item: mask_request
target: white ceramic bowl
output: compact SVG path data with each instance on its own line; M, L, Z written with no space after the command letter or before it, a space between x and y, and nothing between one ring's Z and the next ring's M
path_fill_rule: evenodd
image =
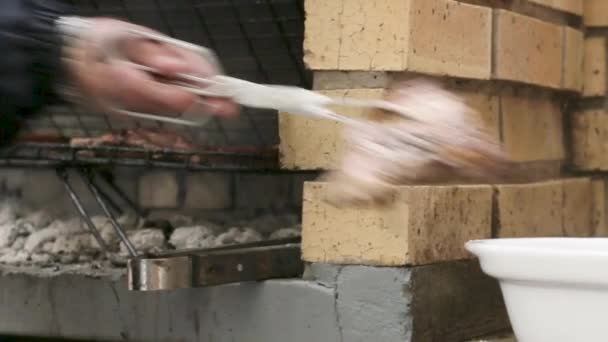
M608 238L521 238L517 239L498 239L469 241L466 245L466 249L478 257L483 271L487 274L499 280L511 322L518 342L599 342L608 341Z

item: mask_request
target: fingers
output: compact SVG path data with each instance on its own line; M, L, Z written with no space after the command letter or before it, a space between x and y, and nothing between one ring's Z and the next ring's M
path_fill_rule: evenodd
M110 77L121 81L116 83L116 87L110 90L113 94L113 98L117 100L122 107L133 111L139 111L169 116L174 116L178 115L189 108L196 100L196 95L173 86L157 82L151 78L148 74L123 65L113 67L110 71Z

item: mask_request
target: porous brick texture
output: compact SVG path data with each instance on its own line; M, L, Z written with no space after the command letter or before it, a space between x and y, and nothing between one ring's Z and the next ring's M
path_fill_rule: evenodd
M514 161L522 163L545 161L562 161L565 157L562 103L560 98L546 91L538 89L505 87L499 90L485 84L458 84L446 82L447 88L460 96L473 108L479 111L486 127L498 138L502 137L506 150ZM334 169L339 165L345 146L342 124L327 120L305 118L287 113L281 113L279 120L281 167L290 170L321 170ZM320 92L329 95L372 99L382 97L383 89L373 89L325 90ZM362 109L336 108L336 112L358 118L369 118Z
M529 0L530 2L545 6L554 9L574 14L579 16L583 14L583 3L589 0Z
M562 66L563 34L560 26L527 16L504 10L496 10L494 18L495 22L494 41L494 61L495 67L494 74L495 78L532 84L536 84L553 88L560 88L561 84Z
M283 168L295 170L300 169L305 170L326 169L335 168L337 157L344 150L345 142L342 136L343 124L334 121L321 119L311 119L287 113L281 113L279 119L280 151L280 161ZM324 95L340 98L344 96L362 99L380 99L383 93L383 89L353 89L349 90L333 90L321 91ZM367 119L366 112L359 108L335 108L336 112L350 117Z
M584 32L568 27L564 27L564 58L563 65L562 88L578 92L582 92L583 82L584 42Z
M309 182L305 184L303 211L303 257L306 261L345 264L388 265L424 264L470 257L463 248L465 242L472 239L523 237L584 237L601 235L605 230L605 204L603 188L588 178L580 177L521 184L488 185L412 186L399 187L397 194L387 206L338 208L325 203L324 198L332 184L320 182Z
M584 61L583 84L583 96L587 97L604 96L606 93L607 80L606 75L607 70L606 37L590 37L585 40L584 47Z
M306 1L307 16L305 45L305 62L311 68L317 70L370 70L411 71L471 78L489 79L491 70L491 8L470 5L451 0L338 0L330 2L322 1Z
M608 2L604 0L584 0L584 22L585 26L590 27L601 27L608 26L608 17L605 15L608 11Z
M308 261L351 264L390 265L422 264L441 261L461 259L471 257L464 249L464 243L471 239L489 238L491 233L492 188L488 186L428 186L400 187L398 193L388 206L383 207L347 208L338 209L326 203L323 198L331 184L319 182L305 182L303 209L303 258Z
M496 186L496 220L493 228L496 237L504 238L511 237L536 237L569 236L584 237L593 235L592 220L594 204L591 182L587 177L540 182L528 184L504 185Z
M608 138L608 113L603 110L587 110L573 115L572 124L573 163L574 167L580 170L591 171L604 171L608 170L608 146L606 142Z
M559 100L550 95L533 90L517 90L511 89L504 92L501 97L502 136L505 150L513 161L524 162L556 160L564 160L565 153L562 112Z

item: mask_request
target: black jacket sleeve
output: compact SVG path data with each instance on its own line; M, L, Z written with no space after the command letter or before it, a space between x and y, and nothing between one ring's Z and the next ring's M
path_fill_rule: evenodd
M63 2L52 0L0 0L0 61L0 143L7 142L16 132L22 118L34 113L44 106L57 102L59 98L55 90L58 82L63 74L61 60L61 38L55 29L54 22L57 17L68 14L70 8Z

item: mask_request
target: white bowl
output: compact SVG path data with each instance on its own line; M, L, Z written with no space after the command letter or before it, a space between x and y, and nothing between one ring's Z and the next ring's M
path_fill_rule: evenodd
M500 284L512 325L518 342L547 342L608 341L608 238L517 238L468 241L465 248L478 257L483 271L487 274L498 279Z

